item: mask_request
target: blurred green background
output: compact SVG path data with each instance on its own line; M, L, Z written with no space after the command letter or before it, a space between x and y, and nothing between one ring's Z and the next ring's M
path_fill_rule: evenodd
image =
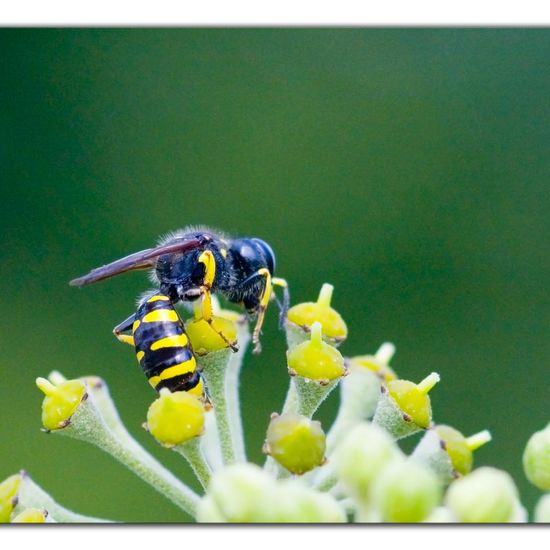
M276 250L279 275L288 278L293 303L313 299L325 280L335 285L334 303L349 324L350 336L341 349L345 355L370 353L388 339L398 347L393 366L401 377L418 381L435 369L443 378L431 395L436 421L452 424L468 435L488 427L495 440L477 453L476 465L490 464L511 472L530 511L539 494L525 479L520 460L528 437L549 422L549 259L550 35L548 29L298 29L4 29L0 31L0 136L2 261L0 479L24 468L61 503L83 513L127 521L166 522L186 520L174 506L101 451L80 442L40 432L40 395L33 380L56 368L70 378L93 373L106 379L126 425L155 456L196 487L182 458L159 447L140 427L154 395L129 349L115 341L110 329L133 310L135 297L150 286L144 273L133 273L81 290L68 287L68 280L106 262L154 244L159 235L188 224L206 224L235 234L262 237ZM287 387L283 334L277 331L275 307L268 312L261 356L249 356L242 375L242 404L250 458L258 462L269 413L280 409ZM325 425L333 418L338 398L333 394L318 413Z

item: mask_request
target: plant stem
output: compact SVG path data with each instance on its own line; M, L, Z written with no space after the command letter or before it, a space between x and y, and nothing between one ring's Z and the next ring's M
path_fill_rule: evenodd
M17 503L13 511L13 517L27 508L35 508L47 510L49 516L57 522L72 523L101 523L112 522L109 520L87 516L73 512L59 504L45 491L30 478L26 472L21 471L21 482L18 489L17 496Z
M244 356L251 338L250 332L245 318L237 322L238 332L237 340L239 345L239 351L231 354L225 376L225 395L227 406L227 411L233 442L235 457L237 461L246 461L246 455L240 406L239 387L239 378Z
M203 356L198 358L198 360L207 389L215 411L216 423L221 450L222 458L224 464L230 464L236 462L237 458L236 445L235 447L233 432L234 427L230 420L225 386L226 382L226 372L231 356L234 353L230 348L220 350L211 352Z
M205 490L207 486L211 475L211 469L207 463L201 448L200 437L196 437L182 444L173 447L174 450L185 458L193 470L197 478Z

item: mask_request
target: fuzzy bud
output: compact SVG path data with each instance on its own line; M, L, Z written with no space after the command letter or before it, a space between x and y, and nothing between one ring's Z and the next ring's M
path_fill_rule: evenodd
M437 425L426 432L411 456L412 459L422 462L436 472L443 483L449 484L453 479L467 474L472 470L473 460L473 452L480 447L491 440L491 434L485 430L467 438L459 431L449 426L443 425Z
M286 480L276 484L273 490L270 502L258 507L259 512L255 520L262 523L342 523L346 521L345 511L331 495L316 491L303 485L295 480Z
M183 391L171 393L168 389L162 388L158 399L153 402L149 408L147 416L147 429L163 446L171 447L183 443L201 434L204 429L204 406L201 400L196 396Z
M504 523L512 520L517 506L518 497L517 490L511 477L506 472L490 467L482 467L463 477L453 482L448 489L446 497L446 503L460 522L471 523Z
M228 466L218 471L212 476L207 494L213 499L206 502L206 506L211 510L215 508L229 522L243 523L256 521L259 505L269 505L270 500L269 496L273 492L274 480L258 466L248 463L241 463ZM201 500L200 514L203 505Z
M268 427L264 450L268 454L280 464L292 473L300 475L324 463L325 443L325 435L318 421L313 421L304 416L293 414L284 414L282 415L273 415Z
M36 379L36 385L45 395L42 405L42 421L44 428L50 431L66 427L70 422L70 420L80 404L86 397L86 387L84 382L80 380L68 380L55 385L47 379L40 377Z
M529 440L524 451L523 458L523 465L526 476L531 483L541 490L546 491L550 491L550 423L546 428L533 434Z
M11 523L49 523L53 521L48 517L48 513L46 510L34 508L27 508L17 515L12 519Z
M392 380L382 387L383 392L377 406L373 422L385 428L397 439L408 436L422 429L426 429L431 425L432 417L431 403L428 393L439 380L439 374L432 373L418 384L405 380Z
M326 282L322 287L317 301L301 303L289 308L286 327L287 331L287 338L290 348L306 339L315 322L319 322L323 328L322 332L323 338L332 344L337 345L346 339L348 331L345 323L339 313L331 307L331 300L334 287Z
M220 317L213 317L210 325L205 319L191 319L185 325L186 332L193 349L198 355L202 355L227 348L231 345L235 345L237 341L237 328L234 322L226 318Z
M21 480L21 474L16 474L7 478L0 483L0 523L6 523L10 521L11 514L14 508L14 503L17 495Z
M540 498L536 505L534 513L534 521L537 523L550 523L550 493L547 493Z
M331 462L338 478L347 489L349 493L364 501L368 501L370 485L379 473L390 461L401 453L392 439L386 431L375 425L367 422L362 422L349 431L337 447Z
M375 355L368 355L356 356L349 359L350 367L359 367L375 373L377 375L386 383L391 381L397 379L397 375L389 365L389 363L395 352L395 347L392 343L386 342L380 348Z
M398 458L384 468L373 484L372 491L373 506L377 511L382 521L397 523L412 523L424 521L439 504L441 497L441 485L436 475L429 469L417 463L402 458Z
M287 356L288 367L290 372L304 378L321 382L327 383L344 375L346 371L343 357L336 348L326 343L322 339L322 328L320 323L315 322L311 329L311 339L300 344L288 351Z

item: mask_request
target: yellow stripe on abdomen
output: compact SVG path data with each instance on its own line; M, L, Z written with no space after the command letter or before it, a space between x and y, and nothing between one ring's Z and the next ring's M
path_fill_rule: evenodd
M188 339L184 333L179 335L174 335L162 338L154 342L150 345L150 350L153 351L157 350L161 348L180 347L184 347L188 344Z
M161 381L170 379L183 374L194 372L196 368L196 363L195 358L193 355L190 359L181 363L168 368L164 370L161 374L156 376L152 376L149 380L150 384L155 388Z
M142 318L142 322L146 323L155 322L176 322L180 320L175 310L171 309L158 309L148 313Z

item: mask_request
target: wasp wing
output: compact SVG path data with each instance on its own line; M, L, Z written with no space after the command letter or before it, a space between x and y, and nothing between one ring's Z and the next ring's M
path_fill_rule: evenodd
M84 276L71 280L69 284L73 286L81 287L125 272L151 268L155 267L156 261L159 256L172 253L181 253L204 246L204 241L196 238L191 238L167 243L162 245L137 252L98 268L94 269Z

